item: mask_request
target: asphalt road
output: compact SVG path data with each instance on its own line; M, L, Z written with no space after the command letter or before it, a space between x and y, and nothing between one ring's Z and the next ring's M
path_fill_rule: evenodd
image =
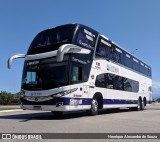
M121 109L117 111L113 111L109 110L101 111L99 115L95 116L89 116L83 111L79 112L65 113L60 117L56 117L50 112L37 111L33 111L25 110L26 111L0 113L0 133L22 133L20 132L27 133L160 133L160 104L154 104L154 105L147 107L147 109L143 111L130 111L127 109ZM136 141L146 142L155 141L160 141L160 140L124 140L129 142ZM123 140L99 140L102 141L125 141ZM90 140L77 140L80 141L92 141ZM74 140L64 140L67 141L76 141ZM60 141L65 141L63 140L57 140ZM54 141L53 139L49 141Z

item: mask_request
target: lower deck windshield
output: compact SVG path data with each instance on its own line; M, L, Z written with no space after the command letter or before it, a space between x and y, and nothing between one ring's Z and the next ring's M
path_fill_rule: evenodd
M55 58L51 58L49 59L45 59L33 61L26 61L25 63L23 75L22 80L22 89L33 90L45 90L60 87L68 84L68 75L67 71L68 61L60 62L61 63L56 62Z

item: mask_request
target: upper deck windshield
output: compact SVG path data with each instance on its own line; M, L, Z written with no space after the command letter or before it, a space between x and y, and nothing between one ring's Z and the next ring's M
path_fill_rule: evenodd
M72 24L68 25L61 26L51 29L46 30L41 32L35 37L30 46L27 55L36 54L58 50L59 47L64 44L73 44L89 49L94 49L96 42L98 34L97 32L87 27L80 25L74 24L70 25Z
M68 68L68 59L67 61L68 56L64 57L67 58L62 62L58 63L55 58L44 59L40 60L32 61L26 61L25 63L22 80L22 87L23 89L36 90L45 90L60 87L68 84L68 72L67 74Z
M46 30L41 32L35 37L30 46L27 54L29 55L30 54L36 54L46 52L57 50L61 45L69 43L72 43L73 38L75 29L76 27L76 25L63 25L65 26L60 26L55 28Z

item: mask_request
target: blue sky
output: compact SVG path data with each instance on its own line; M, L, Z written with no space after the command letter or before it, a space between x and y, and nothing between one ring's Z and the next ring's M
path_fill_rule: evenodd
M28 0L24 1L20 0L16 0L12 1L8 0L0 0L0 50L1 48L0 57L0 90L6 91L14 93L20 90L21 79L23 66L23 59L14 60L13 65L11 70L7 70L7 61L9 57L15 54L20 53L26 53L29 46L32 40L37 33L45 29L68 23L80 23L89 26L103 34L130 52L135 50L137 47L138 51L135 52L135 55L145 62L149 64L152 68L153 80L153 86L154 94L160 94L160 69L159 65L160 44L160 1L158 0L99 0L67 0L69 1L61 0Z

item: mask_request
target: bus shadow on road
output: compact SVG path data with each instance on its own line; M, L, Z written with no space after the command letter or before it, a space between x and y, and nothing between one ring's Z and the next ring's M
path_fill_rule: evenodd
M20 121L18 122L24 122L34 120L61 120L72 119L84 117L93 117L91 116L87 113L85 112L87 111L77 111L75 112L69 112L65 113L60 116L56 116L54 115L50 112L41 112L31 113L15 114L8 114L1 116L0 115L0 119L15 119ZM110 114L114 114L113 115L117 113L123 113L132 112L128 109L110 109L108 110L101 110L98 115L98 116Z

